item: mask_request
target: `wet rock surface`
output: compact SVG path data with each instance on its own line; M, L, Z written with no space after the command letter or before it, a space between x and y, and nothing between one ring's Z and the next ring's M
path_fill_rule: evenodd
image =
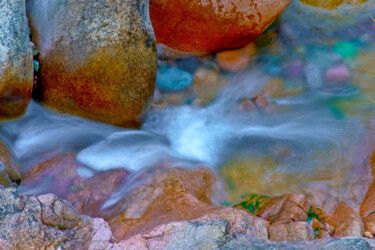
M6 144L0 139L0 185L4 186L5 187L15 187L19 185L21 181L21 170L19 165L14 156L10 151Z
M77 2L67 1L55 1L34 0L26 2L32 33L32 38L39 50L40 74L40 79L35 96L45 105L58 111L108 123L118 126L133 128L140 126L141 114L148 109L150 99L154 90L157 64L155 39L148 13L148 1L81 1Z
M78 175L77 170L78 164L75 158L74 154L67 153L52 158L35 165L23 177L24 181L21 189L30 192L30 190L38 190L38 192L47 193L51 192L61 198L70 201L78 211L79 213L91 216L92 217L100 217L102 216L100 208L109 197L125 179L128 173L122 169L117 169L99 173L89 179L85 179Z
M27 23L25 5L25 1L19 0L5 0L0 3L0 84L0 120L5 120L19 117L24 114L30 100L33 84L33 62L32 53L29 36L29 29Z
M124 212L108 220L114 235L118 239L128 239L133 236L141 233L142 234L157 226L178 221L190 221L202 223L214 220L219 220L223 219L230 223L233 232L263 238L267 238L267 230L268 222L260 218L253 216L242 210L224 207L214 207L211 203L211 191L214 180L213 174L209 169L203 168L195 170L189 170L174 168L162 173L156 175L149 184L139 186L114 208L113 215L116 210Z
M150 14L157 42L171 48L185 52L210 52L227 49L236 48L243 46L255 39L258 35L264 31L289 4L290 0L276 1L263 0L251 1L240 0L232 1L192 1L170 0L166 1L162 0L150 0Z

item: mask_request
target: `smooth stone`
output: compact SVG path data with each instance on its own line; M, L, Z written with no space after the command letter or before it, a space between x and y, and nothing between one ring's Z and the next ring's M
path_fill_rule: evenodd
M325 78L328 82L341 83L345 83L350 82L352 78L352 74L349 68L345 65L339 65L331 68L326 71Z
M255 39L286 9L291 0L282 0L278 1L266 0L257 0L253 1L243 0L236 0L232 1L222 0L218 1L184 0L150 0L150 14L157 42L173 49L185 52L197 52L206 53L237 48L244 46Z
M168 68L164 70L162 69L160 73L158 74L157 79L157 86L163 89L170 90L181 90L191 85L193 81L193 75L186 71L182 70L178 68Z

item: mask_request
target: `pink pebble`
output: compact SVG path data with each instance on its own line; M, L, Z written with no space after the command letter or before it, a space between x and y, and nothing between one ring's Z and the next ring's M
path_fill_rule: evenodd
M350 82L352 78L352 75L350 69L345 65L338 65L328 69L325 75L325 79L329 82L340 83Z

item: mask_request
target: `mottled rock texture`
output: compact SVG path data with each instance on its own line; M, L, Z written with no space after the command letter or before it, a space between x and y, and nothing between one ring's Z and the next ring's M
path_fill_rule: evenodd
M252 41L267 28L288 5L291 0L282 0L278 1L266 0L210 0L206 1L196 0L150 0L150 14L157 42L171 48L185 52L210 52L241 47Z
M56 110L112 124L117 126L133 128L140 126L141 114L148 109L155 85L157 61L155 39L149 16L147 0L134 1L128 0L96 0L92 1L54 0L29 0L27 4L27 11L32 32L32 39L36 44L40 52L39 58L40 64L40 85L36 90L36 96L43 104Z
M5 120L18 117L24 114L31 97L33 82L33 59L29 36L29 30L26 17L25 0L2 0L0 3L0 120Z
M158 174L147 183L136 188L123 200L118 203L117 208L121 213L114 217L108 218L114 235L119 240L128 239L136 235L144 234L156 227L174 222L187 221L202 223L209 222L215 220L224 220L228 222L233 233L257 237L266 239L268 236L267 232L268 222L255 216L251 215L244 210L225 207L216 207L211 204L211 191L214 180L214 176L210 169L205 168L201 168L194 170L189 170L177 168L173 168Z
M0 185L4 186L5 187L17 187L21 180L21 170L19 165L15 158L9 149L4 142L0 139Z

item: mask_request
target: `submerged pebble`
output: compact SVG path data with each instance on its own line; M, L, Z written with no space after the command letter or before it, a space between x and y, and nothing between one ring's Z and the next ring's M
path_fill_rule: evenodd
M157 77L157 86L163 89L176 91L174 90L181 90L191 85L193 81L193 76L189 73L186 71L182 70L178 68L166 68L168 69L161 68L159 73Z

